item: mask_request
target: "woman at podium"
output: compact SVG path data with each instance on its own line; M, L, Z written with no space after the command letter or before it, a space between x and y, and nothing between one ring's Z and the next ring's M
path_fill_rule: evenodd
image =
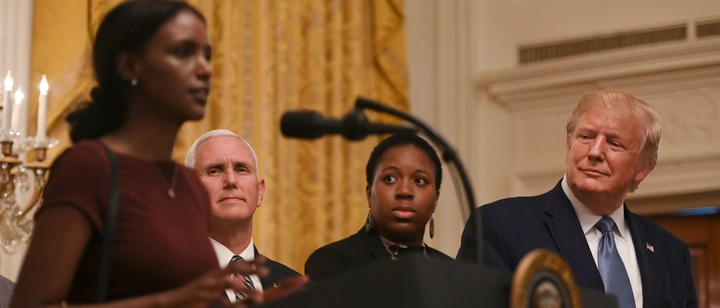
M448 256L426 245L423 240L426 226L429 221L430 237L434 235L434 223L432 217L437 205L442 177L441 162L436 152L428 142L413 133L399 133L381 141L372 152L366 166L366 195L369 212L364 226L357 233L339 241L331 243L314 251L305 263L305 273L312 280L318 282L354 269L397 259L413 254L430 258L453 259Z
M236 291L246 291L242 282L227 279L236 272L245 275L262 273L261 261L236 262L221 270L209 239L210 199L195 172L173 161L171 155L178 132L185 122L201 119L205 113L212 74L210 41L205 19L199 11L187 3L176 1L126 1L116 6L106 14L98 28L92 50L93 68L97 83L91 94L91 102L67 116L71 125L70 138L75 143L54 161L40 207L35 215L35 228L12 299L12 307L62 307L100 303L96 307L206 307L216 304L230 304L222 294L229 287ZM106 216L111 200L117 200L118 214ZM108 279L98 279L100 267L108 270ZM262 300L264 295L253 292ZM117 193L111 198L113 188Z

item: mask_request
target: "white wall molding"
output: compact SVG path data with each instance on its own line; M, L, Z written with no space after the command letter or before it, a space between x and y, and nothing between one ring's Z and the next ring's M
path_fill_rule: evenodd
M480 75L477 82L480 88L485 90L500 103L515 111L527 109L526 103L543 99L548 91L574 92L579 89L583 89L614 80L637 76L660 74L680 70L701 69L720 65L720 39L708 39L683 43L676 43L654 47L647 47L582 56L539 63L497 72L493 72Z

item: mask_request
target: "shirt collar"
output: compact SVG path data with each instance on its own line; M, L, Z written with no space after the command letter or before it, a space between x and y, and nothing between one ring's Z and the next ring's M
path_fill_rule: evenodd
M404 249L409 247L407 245L397 244L383 237L378 234L378 235L386 249L390 254L393 260L397 258L397 256L399 249L397 248ZM427 251L426 244L422 243L423 254L427 257Z
M583 231L586 235L591 232L595 231L594 226L602 217L592 212L580 201L573 194L567 183L566 176L564 176L561 185L564 192L570 201L578 218ZM624 216L624 210L625 204L619 207L612 213L609 216L614 220L620 235L622 238L627 239L629 235Z
M227 266L231 259L235 254L222 244L211 238L210 237L211 244L217 256L220 267L223 268ZM254 260L255 256L254 245L252 237L247 247L239 254L243 259L248 260Z

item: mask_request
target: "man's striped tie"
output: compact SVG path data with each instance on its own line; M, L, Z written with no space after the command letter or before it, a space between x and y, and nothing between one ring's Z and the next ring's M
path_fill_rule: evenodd
M244 284L248 291L240 291L242 292L235 291L236 300L241 301L249 297L249 290L254 290L255 288L254 284L249 276L240 274L235 272L235 276L240 278L243 280ZM231 259L229 263L230 264L241 260L245 260L239 255L234 255Z

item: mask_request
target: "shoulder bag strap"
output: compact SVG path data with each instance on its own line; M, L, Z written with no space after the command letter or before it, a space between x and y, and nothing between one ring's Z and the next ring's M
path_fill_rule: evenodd
M114 247L119 208L119 190L117 166L115 153L107 147L103 145L106 151L110 167L109 190L108 206L106 214L104 227L105 231L101 241L101 253L100 266L97 285L96 302L100 303L107 301L107 296L109 281L111 261Z

